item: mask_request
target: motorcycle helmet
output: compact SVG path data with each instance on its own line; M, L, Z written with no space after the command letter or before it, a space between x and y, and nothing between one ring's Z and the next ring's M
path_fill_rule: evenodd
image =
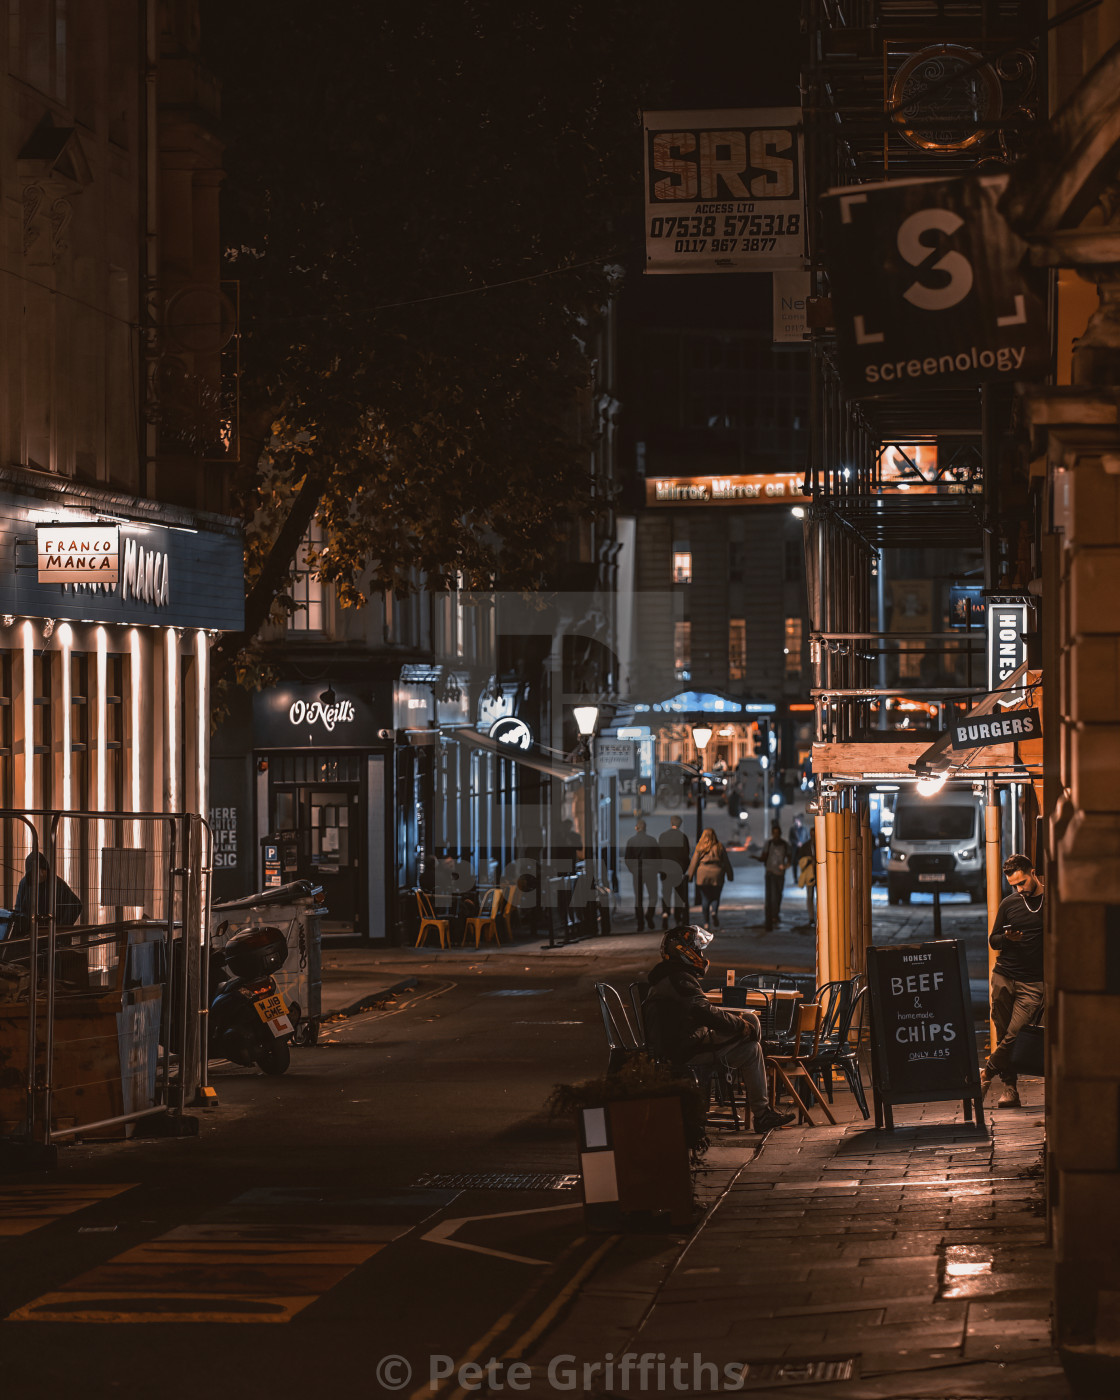
M699 925L691 925L671 930L663 936L661 944L661 956L662 960L677 964L702 974L707 969L710 963L703 953L713 940L713 935L706 929Z

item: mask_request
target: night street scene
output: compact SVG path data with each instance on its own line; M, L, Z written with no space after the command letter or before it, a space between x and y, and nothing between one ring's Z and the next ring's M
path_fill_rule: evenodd
M1062 1400L1120 1397L1120 0L417 0L0 0L0 187L8 230L0 265L0 1400L239 1400L243 1397L779 1397L797 1400Z

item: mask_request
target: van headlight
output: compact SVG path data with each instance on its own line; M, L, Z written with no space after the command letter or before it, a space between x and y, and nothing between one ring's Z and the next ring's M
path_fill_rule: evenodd
M957 858L962 861L974 861L977 857L978 851L976 845L958 850L956 853Z

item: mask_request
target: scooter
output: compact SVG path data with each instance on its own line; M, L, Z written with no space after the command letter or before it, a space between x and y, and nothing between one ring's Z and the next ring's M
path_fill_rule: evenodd
M241 1065L257 1065L266 1075L282 1075L290 1065L290 1044L295 1030L287 1005L272 975L286 961L288 949L284 934L274 927L261 926L240 931L210 953L209 1000L209 1057L224 1058ZM224 921L216 931L215 941L220 942L229 926Z

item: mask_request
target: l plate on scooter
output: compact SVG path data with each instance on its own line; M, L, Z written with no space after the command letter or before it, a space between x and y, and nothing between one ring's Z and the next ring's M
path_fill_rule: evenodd
M287 1015L282 1015L269 1020L267 1024L277 1038L292 1034L294 1033L294 1028L290 1019Z

